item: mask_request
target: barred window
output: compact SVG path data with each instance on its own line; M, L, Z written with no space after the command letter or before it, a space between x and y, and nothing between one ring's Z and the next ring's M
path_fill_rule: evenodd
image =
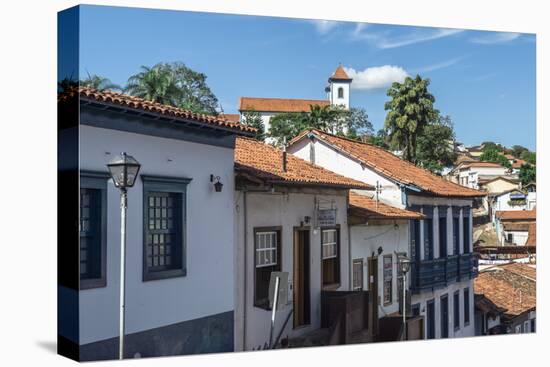
M254 245L255 252L254 261L255 270L254 287L254 306L269 310L269 285L271 273L275 271L281 271L281 232L279 227L272 227L268 228L255 228Z
M97 172L88 172L82 171L80 178L80 198L79 221L79 261L80 289L87 289L106 286L106 193L108 174Z
M384 280L383 289L383 296L384 304L388 304L392 303L392 294L393 272L393 262L392 255L383 255L383 282Z
M353 262L353 290L363 290L363 259L354 259Z
M142 176L144 184L143 194L144 206L144 256L143 277L144 281L182 276L186 276L186 251L185 246L186 224L186 216L185 209L187 185L191 179L177 178L170 178L147 176Z
M340 280L339 238L339 229L325 229L321 231L322 273L322 282L323 286L334 285L339 284Z

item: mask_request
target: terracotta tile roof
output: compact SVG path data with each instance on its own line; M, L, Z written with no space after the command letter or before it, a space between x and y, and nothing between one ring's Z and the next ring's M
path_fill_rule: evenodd
M362 217L368 219L420 219L424 218L424 215L420 213L391 206L380 202L376 203L376 201L368 196L353 192L349 192L349 214L355 216Z
M507 220L511 221L516 220L536 220L536 209L531 210L501 211L496 211L495 215L499 219L503 221L507 221Z
M536 246L536 222L531 222L530 224L529 222L528 232L528 236L525 246Z
M330 102L327 100L292 99L270 98L240 97L239 104L239 111L277 112L308 112L311 110L310 106L329 106Z
M507 177L500 175L495 176L479 175L478 178L478 182L483 185L499 180L507 181L508 182L513 184L517 184L519 181L519 179L515 177L509 176L511 177Z
M451 182L424 169L414 165L377 146L333 135L316 129L304 131L290 142L291 145L301 139L309 133L314 133L316 137L347 154L378 173L392 180L405 185L415 186L426 192L437 196L450 197L481 197L486 195L486 193L473 189L467 188Z
M240 123L240 114L224 114L220 115L220 118L223 118L228 121L235 123Z
M498 163L490 162L478 161L480 162L476 162L466 163L460 167L462 168L460 169L465 169L475 167L483 167L506 168Z
M340 64L330 78L330 80L345 80L350 81L352 80L345 71L343 67Z
M517 169L521 168L522 164L523 165L528 163L524 160L520 159L516 159L512 164L512 168Z
M256 129L248 126L233 122L217 116L197 113L175 107L153 102L140 98L112 91L99 91L91 88L79 87L79 93L80 99L95 102L100 102L106 104L144 111L178 119L191 120L206 124L227 128L236 132L254 133Z
M505 231L516 231L527 232L529 229L531 223L527 222L504 222L503 225Z
M339 175L333 172L312 164L290 154L287 154L287 170L283 172L283 152L279 149L259 141L249 138L238 137L236 140L235 157L235 168L238 173L243 173L266 182L274 184L291 184L321 186L373 190L373 186Z
M514 264L492 267L487 270L480 272L474 283L474 291L476 295L482 295L488 299L498 307L506 309L505 316L513 318L529 311L536 309L536 271L531 265L515 263Z

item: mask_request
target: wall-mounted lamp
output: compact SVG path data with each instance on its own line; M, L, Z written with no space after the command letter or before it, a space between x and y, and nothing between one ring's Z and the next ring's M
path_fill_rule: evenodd
M223 185L220 181L220 176L214 176L212 173L210 176L210 182L214 182L214 180L216 181L214 184L215 192L221 192L223 187Z
M380 245L380 247L378 247L377 251L378 255L381 255L383 251L383 249Z

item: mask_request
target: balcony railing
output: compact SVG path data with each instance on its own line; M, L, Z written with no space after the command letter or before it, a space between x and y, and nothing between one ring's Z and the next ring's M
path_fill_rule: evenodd
M443 287L454 282L471 279L477 276L477 256L471 252L466 254L454 255L431 260L416 261L411 264L411 291L416 292L428 289Z

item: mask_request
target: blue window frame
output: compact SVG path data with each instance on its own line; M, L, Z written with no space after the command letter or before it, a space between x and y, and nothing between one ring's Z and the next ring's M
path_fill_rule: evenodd
M440 310L441 332L441 338L448 338L449 336L449 308L448 295L446 294L441 296L440 301Z
M471 239L470 216L470 208L468 207L464 207L463 210L463 227L464 249L463 253L469 253L471 252L471 248L470 243Z
M427 339L434 339L435 337L435 300L433 299L428 301L427 302Z
M455 216L453 216L453 255L458 255L459 253L459 242L460 238L459 229L459 217Z
M186 276L186 197L187 187L191 179L185 178L150 176L142 175L143 185L143 226L144 230L143 253L143 277L144 281Z
M453 295L453 307L454 321L453 319L454 330L456 331L460 329L460 299L459 301L460 296L459 291L455 291Z
M439 232L439 257L444 258L447 256L447 207L443 206L439 208L439 224L438 228Z
M464 324L465 326L469 324L470 320L470 303L469 288L465 288L464 291Z
M107 181L109 177L108 173L98 172L83 171L80 173L79 228L79 260L80 290L102 287L106 286L106 225L107 221L106 200Z

